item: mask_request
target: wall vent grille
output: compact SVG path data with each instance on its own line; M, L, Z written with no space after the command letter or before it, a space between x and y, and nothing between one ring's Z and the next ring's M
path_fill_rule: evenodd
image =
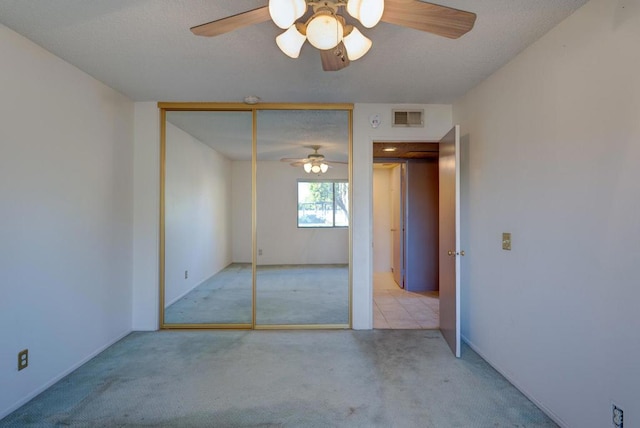
M393 124L394 127L424 127L424 110L397 110L392 110Z

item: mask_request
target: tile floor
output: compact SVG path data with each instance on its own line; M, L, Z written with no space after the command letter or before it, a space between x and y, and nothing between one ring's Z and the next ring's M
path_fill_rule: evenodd
M398 287L393 278L392 273L391 272L374 273L374 316L373 325L375 329L439 329L439 298L437 292L420 293L408 292Z

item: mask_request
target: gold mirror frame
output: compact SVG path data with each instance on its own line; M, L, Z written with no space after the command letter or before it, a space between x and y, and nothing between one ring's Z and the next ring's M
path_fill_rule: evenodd
M253 105L238 103L186 103L158 102L160 113L160 219L159 242L159 329L254 329L258 330L291 329L352 329L352 308L353 296L352 279L353 247L352 243L353 229L352 225L353 199L352 195L353 113L353 104L317 104L311 103L299 104L277 103L264 103ZM257 112L266 110L325 110L344 111L348 113L348 179L350 194L348 203L349 207L349 252L348 305L348 324L274 325L256 325L257 233L257 127ZM164 318L165 290L165 191L166 169L166 113L170 111L248 112L252 113L252 214L252 320L251 324L166 324Z

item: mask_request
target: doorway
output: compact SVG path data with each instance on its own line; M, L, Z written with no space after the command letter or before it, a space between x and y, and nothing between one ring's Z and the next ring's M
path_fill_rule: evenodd
M409 329L439 329L438 246L438 143L414 143L374 143L373 198L373 212L374 296L373 300L374 328Z

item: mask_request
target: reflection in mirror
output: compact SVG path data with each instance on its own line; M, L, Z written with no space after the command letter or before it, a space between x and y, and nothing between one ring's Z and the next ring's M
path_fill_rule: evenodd
M257 240L256 325L349 325L349 212L348 160L350 131L348 111L318 110L260 110L257 114Z
M251 206L252 178L251 169L252 147L252 112L188 111L168 111L166 115L165 213L164 324L252 324L252 249Z

